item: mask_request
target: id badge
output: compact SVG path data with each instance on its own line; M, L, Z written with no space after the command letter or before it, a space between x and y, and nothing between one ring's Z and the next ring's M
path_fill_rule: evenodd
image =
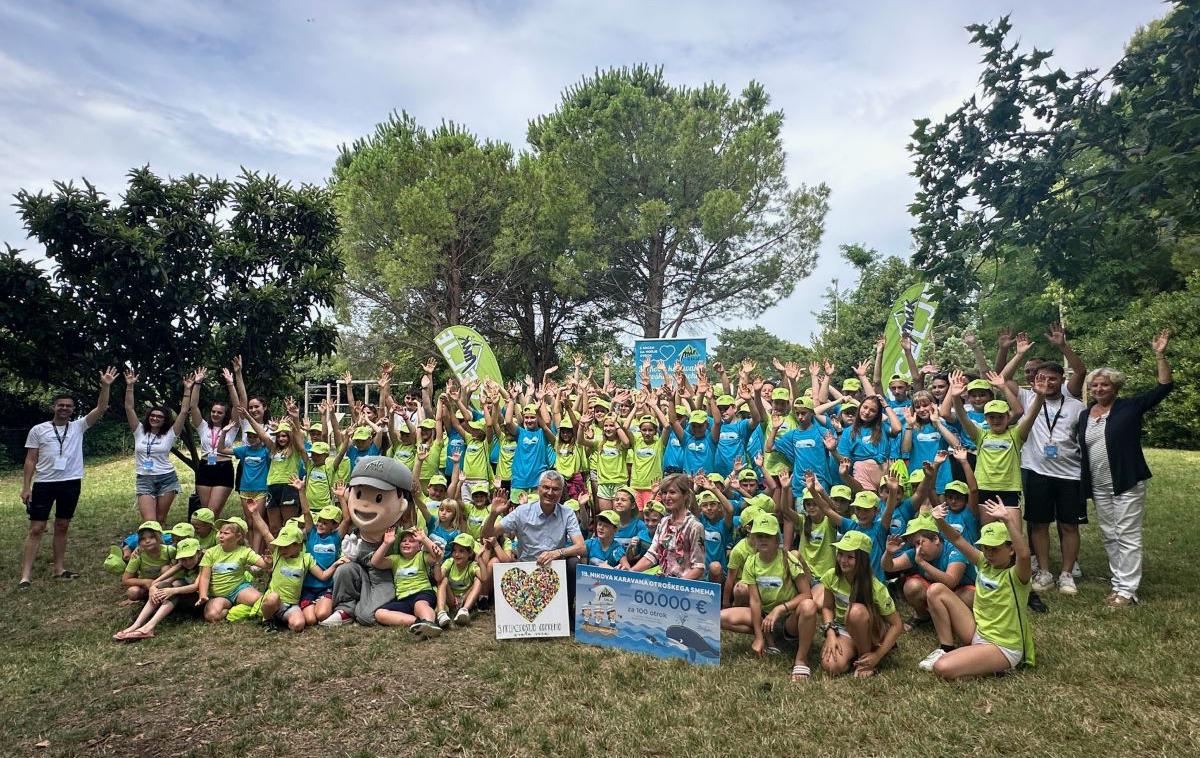
M1048 459L1057 459L1058 455L1058 446L1055 444L1047 444L1043 446L1044 457Z
M153 462L148 458L142 461L142 467L143 471L148 472L152 471L153 467Z
M53 469L56 471L61 471L66 469L67 465L67 460L64 456L59 456L54 459Z
M213 466L217 465L218 461L217 454L210 452L207 456L207 465Z

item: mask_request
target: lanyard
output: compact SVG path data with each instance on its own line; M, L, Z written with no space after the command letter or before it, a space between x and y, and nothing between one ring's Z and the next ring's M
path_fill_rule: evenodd
M160 439L160 435L156 434L146 434L146 450L145 454L148 459L152 456L152 447L157 444L158 440Z
M210 444L213 452L215 453L218 448L218 444L222 435L222 429L210 427Z
M1052 439L1053 431L1062 413L1065 402L1065 398L1060 400L1060 404L1054 416L1053 420L1051 420L1046 406L1043 402L1043 412L1048 428L1048 439Z
M63 453L64 444L69 433L69 423L65 428L63 434L60 436L58 432L57 426L52 423L52 430L58 443L59 451L59 457L62 457Z

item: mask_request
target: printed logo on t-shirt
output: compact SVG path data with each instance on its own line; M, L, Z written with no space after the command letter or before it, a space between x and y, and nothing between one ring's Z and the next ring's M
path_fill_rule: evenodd
M795 447L802 449L811 449L817 446L816 440L806 438L798 440L795 444Z
M713 531L705 530L705 540L709 542L720 542L722 538L722 533L718 531Z
M1004 438L999 439L995 438L987 438L982 444L983 449L999 451L1003 451L1008 450L1012 447L1011 443L1008 439Z
M293 579L299 579L303 577L305 573L304 569L302 568L280 567L280 573L284 576Z
M606 458L617 457L620 453L619 449L614 447L606 447L601 450L601 455Z
M330 543L316 543L308 551L315 554L317 553L324 554L336 554L337 550L337 545Z
M635 450L635 456L644 459L651 458L654 456L655 452L652 448L639 448Z
M997 590L1000 586L999 582L990 579L981 575L977 577L978 583L988 590Z
M399 567L394 570L397 576L407 577L416 576L419 572L419 568L414 566L410 566L408 567Z
M240 564L236 562L229 563L215 563L212 568L212 572L220 574L229 573L233 573L241 570Z
M781 577L771 576L758 576L756 580L757 585L761 587L775 589L781 588L783 584L783 581Z
M820 544L823 540L823 532L815 531L810 534L809 541L811 543L815 543Z
M921 432L916 435L918 441L925 442L935 442L939 440L941 436L939 432Z
M719 438L723 441L734 441L739 440L740 436L737 430L733 430L729 431L722 431Z

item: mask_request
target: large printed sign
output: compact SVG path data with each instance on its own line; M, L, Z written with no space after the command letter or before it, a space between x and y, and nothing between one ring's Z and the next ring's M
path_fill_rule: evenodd
M580 564L576 570L576 641L664 658L680 658L695 664L719 665L720 659L720 586L713 583L668 578Z
M902 294L893 307L885 328L885 346L880 374L885 388L890 377L897 374L907 377L911 373L900 345L901 336L907 333L911 339L914 358L920 365L922 352L932 332L937 305L932 299L932 285L919 283L912 286Z
M493 351L483 337L468 327L456 325L443 330L435 339L435 343L457 379L463 382L474 380L491 379L503 385L503 378Z
M681 364L684 374L690 383L696 384L696 367L707 360L707 342L705 338L686 338L682 339L643 339L634 341L634 358L635 368L639 373L647 358L651 367L650 374L652 387L663 386L663 377L658 368L659 361L665 364L667 371L671 372L676 362Z
M541 567L535 562L523 562L495 564L493 576L493 591L496 639L548 637L564 637L570 635L565 561L560 560Z

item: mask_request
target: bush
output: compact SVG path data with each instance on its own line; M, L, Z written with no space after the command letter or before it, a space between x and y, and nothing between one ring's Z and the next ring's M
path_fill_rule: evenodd
M1185 290L1158 294L1134 303L1122 318L1112 320L1098 331L1080 339L1080 351L1089 369L1106 366L1118 369L1128 374L1128 382L1121 394L1129 395L1151 388L1156 382L1155 358L1149 343L1162 327L1171 329L1172 335L1166 356L1173 369L1175 388L1166 401L1147 419L1145 445L1158 447L1200 449L1200 430L1194 423L1200 415L1200 271L1189 276Z
M89 429L84 439L84 457L107 456L133 453L133 438L126 421L106 417L93 427Z

